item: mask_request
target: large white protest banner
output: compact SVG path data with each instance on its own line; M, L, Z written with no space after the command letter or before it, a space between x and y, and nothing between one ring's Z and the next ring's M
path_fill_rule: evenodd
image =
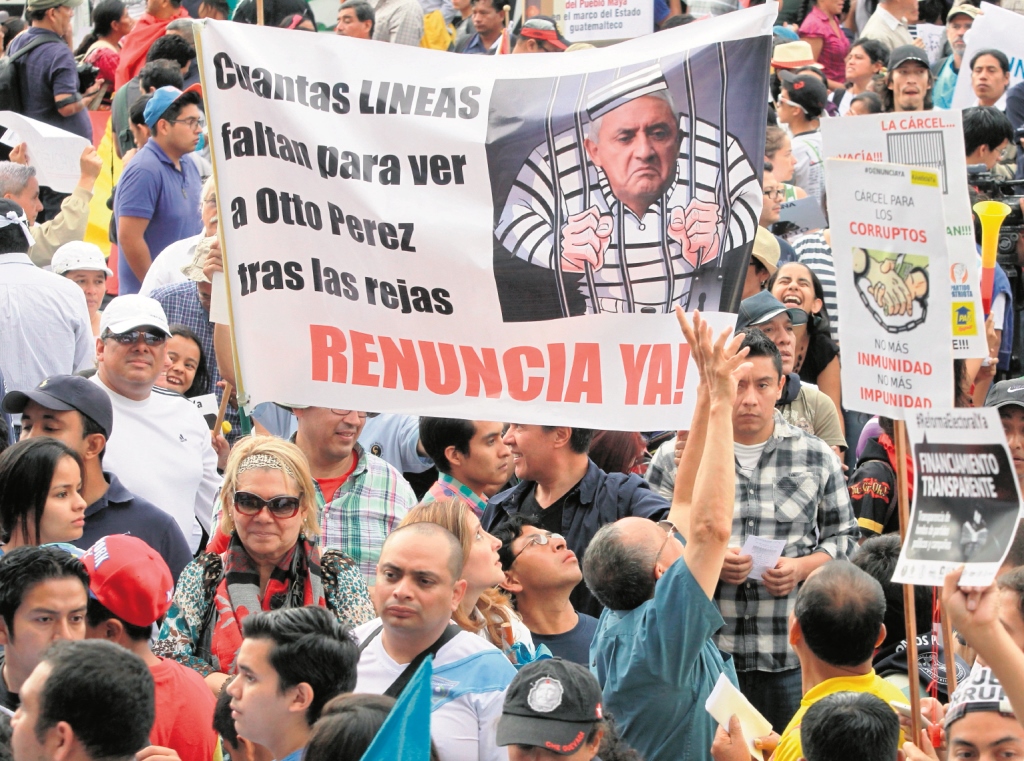
M974 229L966 179L967 173L961 111L957 110L924 114L875 114L846 119L828 119L822 125L825 158L835 158L896 163L933 169L939 174L947 246L950 264L946 274L938 274L934 282L937 288L946 281L951 293L951 325L954 356L958 358L983 358L988 356L979 283L980 263L975 243Z
M1009 551L1021 513L1020 493L1013 463L997 409L986 408L921 411L906 414L906 426L913 453L914 471L913 503L908 531L893 580L901 583L941 586L946 574L965 563L961 586L986 586L991 583Z
M963 59L964 64L958 77L951 106L954 110L979 105L972 87L969 63L978 52L988 49L1000 50L1008 57L1010 65L1010 87L1024 80L1024 16L1015 12L983 1L980 5L982 12L974 21L971 28L965 36L966 47Z
M841 374L845 408L901 419L913 409L953 407L953 373L949 288L932 286L944 282L949 267L943 222L941 181L938 172L887 163L826 159L827 199L835 265L842 359Z
M459 58L444 53L325 35L308 35L298 47L287 31L221 22L207 23L199 38L225 249L231 315L240 369L240 397L247 400L491 419L653 430L684 424L692 412L696 375L672 311L675 305L705 311L718 326L732 325L759 214L772 3L700 23L699 36L689 27L578 55Z

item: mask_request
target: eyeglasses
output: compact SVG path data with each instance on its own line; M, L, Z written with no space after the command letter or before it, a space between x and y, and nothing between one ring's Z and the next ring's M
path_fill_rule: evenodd
M205 121L197 117L191 117L185 119L167 120L172 124L184 124L192 131L196 131L203 128Z
M564 542L565 540L563 536L559 534L550 532L542 532L544 533L533 534L528 537L525 544L519 552L513 555L512 562L514 562L521 554L534 545L541 546L547 546L552 540Z
M776 103L787 105L799 109L806 114L807 110L802 106L782 96L781 95Z
M782 200L785 195L785 189L781 187L778 187L773 189L769 188L764 188L763 193L764 197L773 200Z
M167 338L166 334L140 330L136 329L125 333L114 333L108 330L102 336L103 339L111 339L122 345L133 345L138 342L140 338L144 340L147 346L158 346L162 345L166 342Z
M380 413L374 412L370 412L356 411L360 420L377 417ZM342 417L346 417L351 414L354 410L345 410L330 408L330 412L331 412Z
M234 506L242 514L248 516L256 516L266 507L273 517L282 519L294 517L299 511L301 502L299 497L287 496L279 496L266 500L250 492L239 491L234 494Z
M678 533L680 533L677 527L671 521L665 520L661 520L657 525L666 532L666 537L655 559L656 564L660 558L660 557L672 536Z

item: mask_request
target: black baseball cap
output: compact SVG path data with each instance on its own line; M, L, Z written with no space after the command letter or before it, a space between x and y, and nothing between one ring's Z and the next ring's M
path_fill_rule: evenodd
M999 382L991 386L985 400L985 407L1001 408L1005 406L1016 405L1024 408L1024 379L1018 378Z
M813 74L797 74L787 71L781 71L777 73L782 83L787 98L799 106L813 118L817 118L825 107L828 97L828 92L820 77Z
M93 420L101 427L106 438L110 438L113 417L111 401L107 393L98 385L83 377L74 375L56 375L45 379L33 390L28 392L16 391L8 392L3 398L1 407L5 412L19 414L23 412L30 400L47 409L58 411L77 411Z
M498 722L496 740L498 746L519 745L543 748L558 755L572 755L582 747L595 723L603 719L601 689L595 677L584 667L579 664L559 658L536 661L525 666L519 671L507 689L501 717Z
M807 314L804 310L797 307L788 308L768 291L761 291L755 295L741 301L739 312L737 317L736 330L765 323L782 313L788 313L794 325L802 325L807 323Z
M930 63L926 53L921 49L913 45L904 45L896 48L891 52L887 69L893 71L905 62L910 61L918 62L926 68L930 68Z

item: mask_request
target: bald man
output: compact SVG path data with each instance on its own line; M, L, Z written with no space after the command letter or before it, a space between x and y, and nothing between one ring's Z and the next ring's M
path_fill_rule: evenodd
M502 761L507 758L507 749L496 746L496 723L501 714L505 690L517 671L503 654L483 638L462 630L450 620L467 590L462 576L464 556L456 536L437 524L417 523L397 529L386 538L377 567L376 594L380 617L355 629L354 634L361 645L356 692L388 695L397 698L428 653L433 656L434 694L447 691L447 700L432 710L431 729L432 740L442 761L477 758L481 761Z

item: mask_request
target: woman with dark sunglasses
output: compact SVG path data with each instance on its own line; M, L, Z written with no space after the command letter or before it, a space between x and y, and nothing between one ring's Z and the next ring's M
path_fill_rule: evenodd
M328 608L340 622L354 627L375 617L364 580L354 562L338 550L329 550L321 556L316 544L319 531L315 493L306 458L294 444L272 437L248 437L239 442L230 453L221 494L222 506L218 531L229 537L226 552L203 554L184 569L154 651L198 670L216 695L232 670L242 641L242 622L251 612L317 604Z

